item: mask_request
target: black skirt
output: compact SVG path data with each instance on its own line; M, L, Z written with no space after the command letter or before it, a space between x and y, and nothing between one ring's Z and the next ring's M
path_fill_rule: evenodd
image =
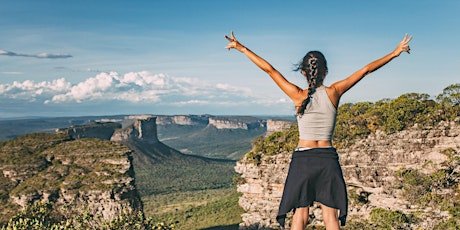
M343 227L346 221L348 205L347 192L345 183L339 162L339 158L335 148L314 148L307 150L294 152L286 180L282 198L277 217L278 222L284 229L286 214L297 208L312 206L314 201L318 202L322 204L339 210L339 219Z

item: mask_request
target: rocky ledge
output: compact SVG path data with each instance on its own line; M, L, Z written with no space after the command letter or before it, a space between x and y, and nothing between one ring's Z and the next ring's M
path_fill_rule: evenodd
M397 210L407 215L416 214L420 217L418 222L407 227L407 229L433 229L436 225L450 217L448 212L438 205L429 205L423 206L413 200L416 195L411 193L424 192L418 190L417 184L404 184L405 176L410 175L430 175L441 172L449 172L439 176L440 185L434 186L425 194L450 201L459 200L459 185L460 165L460 123L458 119L451 122L442 122L430 130L422 130L416 127L389 135L377 131L346 149L338 149L341 163L349 195L349 220L368 220L371 211L377 208L382 208L386 210ZM276 216L291 157L291 151L281 151L278 155L270 156L261 154L261 158L255 163L253 158L248 155L242 158L237 164L235 170L242 175L237 190L242 193L238 204L247 212L242 215L243 222L239 229L277 229ZM310 210L312 224L322 224L321 209L316 206ZM449 187L441 183L445 180L453 186Z
M99 222L94 224L101 224L125 213L135 213L142 210L142 204L135 186L131 155L131 150L120 144L100 139L90 138L75 140L66 134L32 134L18 137L12 140L0 143L0 181L2 185L0 192L0 208L1 212L0 223L6 221L25 206L40 202L53 204L53 210L57 210L58 215L64 216L70 213L75 215L85 213L99 218Z

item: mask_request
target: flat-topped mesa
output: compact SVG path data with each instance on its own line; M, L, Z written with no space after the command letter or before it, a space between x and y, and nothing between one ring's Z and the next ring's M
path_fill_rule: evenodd
M157 116L157 125L169 125L173 124L180 125L207 125L209 122L209 116L205 115L177 115L173 116Z
M266 125L265 122L261 121L247 121L249 122L231 119L223 118L216 118L210 117L209 120L209 125L216 127L218 129L242 129L247 130L260 127L264 127Z
M268 119L267 122L267 135L268 135L274 132L279 132L287 130L294 124L295 124L295 121L283 120Z
M91 124L72 126L68 128L62 128L56 129L56 133L64 133L70 135L73 139L90 138L97 138L107 140L109 141L116 129L120 129L122 127L121 124L112 122L96 122Z
M157 132L156 117L150 116L151 117L146 117L142 119L137 119L130 125L122 129L116 130L110 140L112 141L123 142L130 140L142 141L147 142L154 143L159 142Z

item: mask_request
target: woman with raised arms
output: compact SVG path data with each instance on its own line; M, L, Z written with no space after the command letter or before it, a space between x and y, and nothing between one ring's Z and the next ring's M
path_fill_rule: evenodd
M246 55L251 61L270 76L279 87L292 101L295 107L299 133L299 140L298 145L293 154L285 184L283 195L280 203L277 220L284 229L286 215L289 211L294 211L291 227L291 230L305 230L309 216L309 207L315 202L319 202L322 208L323 218L326 229L330 230L339 229L339 222L345 226L348 204L346 187L336 150L332 145L332 141L340 98L345 93L364 77L378 69L397 57L403 52L409 53L410 49L408 43L413 39L406 34L403 39L393 51L379 59L372 62L347 77L328 86L322 84L328 72L327 62L323 54L318 51L311 51L307 53L296 67L295 70L300 72L305 77L308 84L308 88L302 88L290 82L268 62L243 45L237 40L232 32L230 37L224 36L230 43L224 48L235 49Z

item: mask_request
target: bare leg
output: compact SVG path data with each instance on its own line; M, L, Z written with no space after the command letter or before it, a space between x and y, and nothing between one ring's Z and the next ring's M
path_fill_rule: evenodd
M323 219L325 226L327 230L339 230L338 211L339 210L321 204Z
M308 221L309 215L309 207L305 207L303 208L297 208L294 213L292 221L291 230L305 230Z

